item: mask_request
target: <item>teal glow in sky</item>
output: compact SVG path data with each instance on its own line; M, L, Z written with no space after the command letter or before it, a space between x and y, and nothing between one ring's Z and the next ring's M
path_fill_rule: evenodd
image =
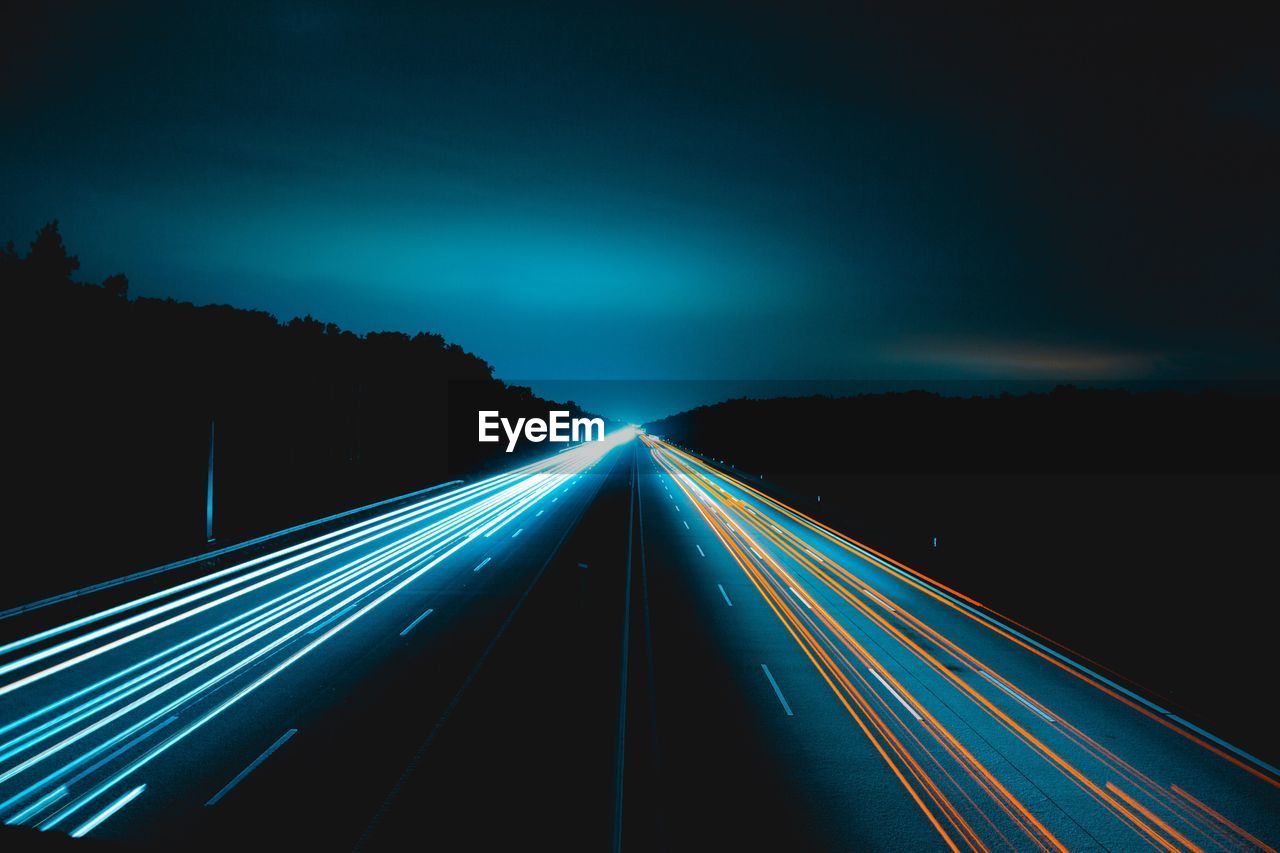
M68 4L16 21L1 54L6 135L0 146L0 238L22 242L55 216L90 280L124 270L137 293L265 309L283 317L308 313L355 330L436 331L487 359L504 378L560 380L636 379L1187 378L1273 375L1280 361L1274 336L1280 257L1274 238L1280 184L1274 156L1280 133L1269 40L1247 20L1121 16L1101 28L1091 15L1026 11L983 23L942 7L933 15L735 4L515 5L267 2L247 4Z

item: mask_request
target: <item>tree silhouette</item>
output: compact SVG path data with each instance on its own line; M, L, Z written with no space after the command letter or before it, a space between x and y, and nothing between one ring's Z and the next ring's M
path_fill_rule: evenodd
M127 276L121 273L117 273L108 277L102 281L102 288L112 297L122 299L128 299L129 282Z
M708 450L748 471L768 474L789 473L923 474L956 473L1251 473L1276 470L1274 455L1264 452L1280 429L1273 385L1270 393L1180 392L1169 390L1143 392L1063 386L1048 393L961 397L921 391L839 397L822 396L731 400L672 415L646 425L649 431L688 446ZM801 433L803 441L780 440Z
M80 266L79 258L69 254L59 230L59 222L55 219L40 229L32 243L24 264L26 273L35 285L71 283L71 276Z
M513 417L545 416L549 408L568 408L495 380L490 364L434 333L353 333L307 315L282 323L265 312L129 296L129 280L118 272L97 285L72 281L80 261L69 253L55 221L40 229L25 258L10 244L0 249L0 289L9 297L11 322L36 331L22 337L13 361L3 427L8 454L7 483L32 506L57 504L69 483L105 494L79 522L77 540L69 543L49 514L49 527L29 532L65 543L58 571L25 573L0 593L0 607L182 555L203 546L203 507L210 420L217 421L217 526L221 538L236 540L447 480L517 464L521 455L475 442L475 410L497 409ZM546 455L547 447L529 444L520 451Z

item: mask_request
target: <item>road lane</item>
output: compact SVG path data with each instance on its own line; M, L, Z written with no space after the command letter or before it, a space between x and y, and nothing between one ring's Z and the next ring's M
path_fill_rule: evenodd
M542 843L564 850L598 850L610 848L616 822L617 745L620 722L630 737L639 714L619 715L624 605L626 585L633 449L619 450L593 501L505 629L502 642L493 647L450 704L450 713L411 749L414 755L380 809L378 820L360 840L360 851L396 851L423 842L449 848L502 850ZM642 757L627 749L628 796L633 792L631 772L643 765ZM636 640L629 668L633 675L641 669ZM629 800L626 823L632 818Z
M897 795L914 799L946 845L975 848L1011 844L1054 848L1155 846L1161 849L1253 845L1252 839L1276 837L1276 782L1265 766L1250 762L1193 732L1154 718L1147 709L1126 699L953 605L953 599L907 571L878 557L670 446L650 441L663 484L679 487L685 508L699 513L704 537L732 556L738 570L811 660L810 677L819 676L847 705L851 733L862 732L902 781ZM1216 809L1200 808L1178 794L1179 790L1213 791ZM688 571L700 571L697 556L687 559Z
M327 849L401 849L408 844L558 841L562 849L785 846L791 849L1265 849L1276 844L1280 798L1270 769L1075 668L966 597L827 528L671 446L647 439L598 457L568 455L416 502L174 585L0 638L0 818L9 824L162 847L305 846Z
M470 633L492 632L493 620L591 500L598 478L596 464L609 447L590 445L479 483L462 487L166 590L0 644L0 816L5 822L70 833L143 783L147 787L90 829L94 837L151 843L163 838L190 840L193 825L235 825L226 813L256 781L286 759L333 750L333 729L319 739L324 720L367 702L363 695L393 659L403 669L406 645L424 653L464 659L476 646ZM211 806L204 804L284 730L300 731L288 747ZM276 795L275 818L295 825L294 837L307 835L306 798ZM429 605L441 616L439 635L424 625L404 631ZM341 766L322 761L334 790L347 788ZM442 687L426 686L408 689L401 706ZM484 559L493 563L479 576L470 569ZM508 534L519 528L525 535L513 542ZM355 740L385 739L384 731Z

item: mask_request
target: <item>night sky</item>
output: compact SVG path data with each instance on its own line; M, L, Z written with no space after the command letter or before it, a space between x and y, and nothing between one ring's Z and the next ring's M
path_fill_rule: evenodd
M51 3L14 5L0 20L0 236L24 247L40 224L57 217L87 281L126 271L134 293L266 309L283 318L305 313L357 330L437 331L491 362L503 379L551 379L1159 379L1273 377L1280 371L1280 32L1274 19L1203 6L1201 16L1076 9L1047 14L1042 3L926 10L922 4L701 4L261 3Z

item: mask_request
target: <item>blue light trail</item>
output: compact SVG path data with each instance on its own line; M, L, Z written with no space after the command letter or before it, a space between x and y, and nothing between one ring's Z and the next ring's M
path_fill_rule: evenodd
M373 517L0 645L0 692L5 713L0 718L0 820L48 829L76 826L72 834L86 835L142 793L147 785L135 775L203 726L380 607L455 554L473 544L478 547L540 501L563 490L632 434L621 430L603 442L587 443L552 457ZM69 821L96 806L100 811L77 826ZM406 634L432 610L428 608L401 633ZM132 781L140 784L118 795Z

